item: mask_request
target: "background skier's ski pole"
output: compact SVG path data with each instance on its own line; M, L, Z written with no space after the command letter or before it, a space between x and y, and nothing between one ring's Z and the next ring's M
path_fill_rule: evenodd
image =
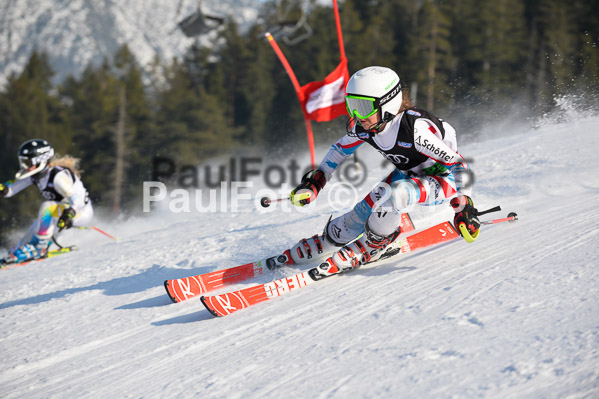
M115 237L94 226L90 226L92 227L75 227L79 229L94 230L116 241L120 240L119 239L118 237Z

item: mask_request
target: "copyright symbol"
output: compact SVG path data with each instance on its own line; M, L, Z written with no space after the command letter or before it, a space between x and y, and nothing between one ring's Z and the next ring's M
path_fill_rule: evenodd
M357 187L361 186L365 181L367 177L367 172L366 165L359 159L352 162L347 162L343 163L340 167L340 179Z
M342 210L352 206L357 202L358 198L358 193L356 188L352 185L348 183L344 182L337 182L332 185L327 197L329 205L336 211Z

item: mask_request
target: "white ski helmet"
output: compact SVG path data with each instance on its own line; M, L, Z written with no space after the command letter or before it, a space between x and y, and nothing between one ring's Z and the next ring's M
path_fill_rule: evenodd
M382 121L391 121L398 113L402 103L402 96L400 79L396 72L389 68L378 66L369 66L358 71L352 75L346 87L346 104L349 115L353 118L364 119L374 114L380 110Z
M25 142L20 147L18 151L18 157L21 170L16 175L17 180L25 179L41 172L46 168L49 161L54 155L54 150L48 141L40 139L34 139Z

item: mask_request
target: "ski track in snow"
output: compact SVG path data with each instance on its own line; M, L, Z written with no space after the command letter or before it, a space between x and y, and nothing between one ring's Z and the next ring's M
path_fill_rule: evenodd
M326 203L317 204L311 214L274 212L263 216L247 207L239 213L174 215L160 213L104 227L122 237L118 244L89 232L66 232L64 240L74 240L82 250L30 265L0 272L0 339L3 363L0 373L1 396L6 398L89 397L170 397L261 398L265 397L316 398L428 397L575 398L599 397L599 257L596 243L599 238L599 161L598 118L592 118L460 146L463 153L474 158L476 206L482 210L500 203L503 217L510 211L518 212L520 221L485 227L475 244L458 241L328 279L301 290L223 318L213 318L197 299L172 305L161 282L247 262L279 251L321 230L331 210ZM422 229L453 215L447 208L436 215L419 208L413 213L416 226ZM296 273L291 267L253 281L228 287L225 292ZM371 173L372 185L386 174ZM574 139L563 143L566 133Z

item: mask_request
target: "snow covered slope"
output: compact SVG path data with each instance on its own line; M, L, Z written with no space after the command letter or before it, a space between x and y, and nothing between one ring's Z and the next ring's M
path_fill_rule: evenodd
M128 1L106 0L9 0L0 4L0 85L4 84L10 73L20 73L34 49L47 52L52 66L57 73L56 80L61 82L67 74L78 75L90 62L99 63L106 57L110 58L121 45L126 43L142 66L148 66L155 56L166 62L183 54L194 40L186 37L177 27L177 23L195 12L200 2L196 0L144 0ZM225 17L231 15L242 28L256 21L261 0L210 0L202 2L202 11L210 15Z
M68 232L64 240L79 243L81 251L14 269L0 271L0 300L1 396L7 398L78 397L319 398L406 397L599 398L599 198L599 117L531 130L514 130L512 134L475 143L461 143L461 152L473 158L477 178L475 201L480 210L499 204L507 211L518 211L519 222L486 227L476 243L454 242L436 249L393 259L374 267L327 279L310 287L223 318L213 318L197 299L173 305L164 293L163 280L210 271L263 257L321 230L332 208L325 200L309 212L258 214L249 205L237 213L171 215L159 213L122 224L99 225L123 238L116 244L92 232ZM415 224L422 229L452 213L448 209L435 216L422 209L414 213ZM290 267L259 281L294 273ZM380 170L369 175L371 185L386 173Z

